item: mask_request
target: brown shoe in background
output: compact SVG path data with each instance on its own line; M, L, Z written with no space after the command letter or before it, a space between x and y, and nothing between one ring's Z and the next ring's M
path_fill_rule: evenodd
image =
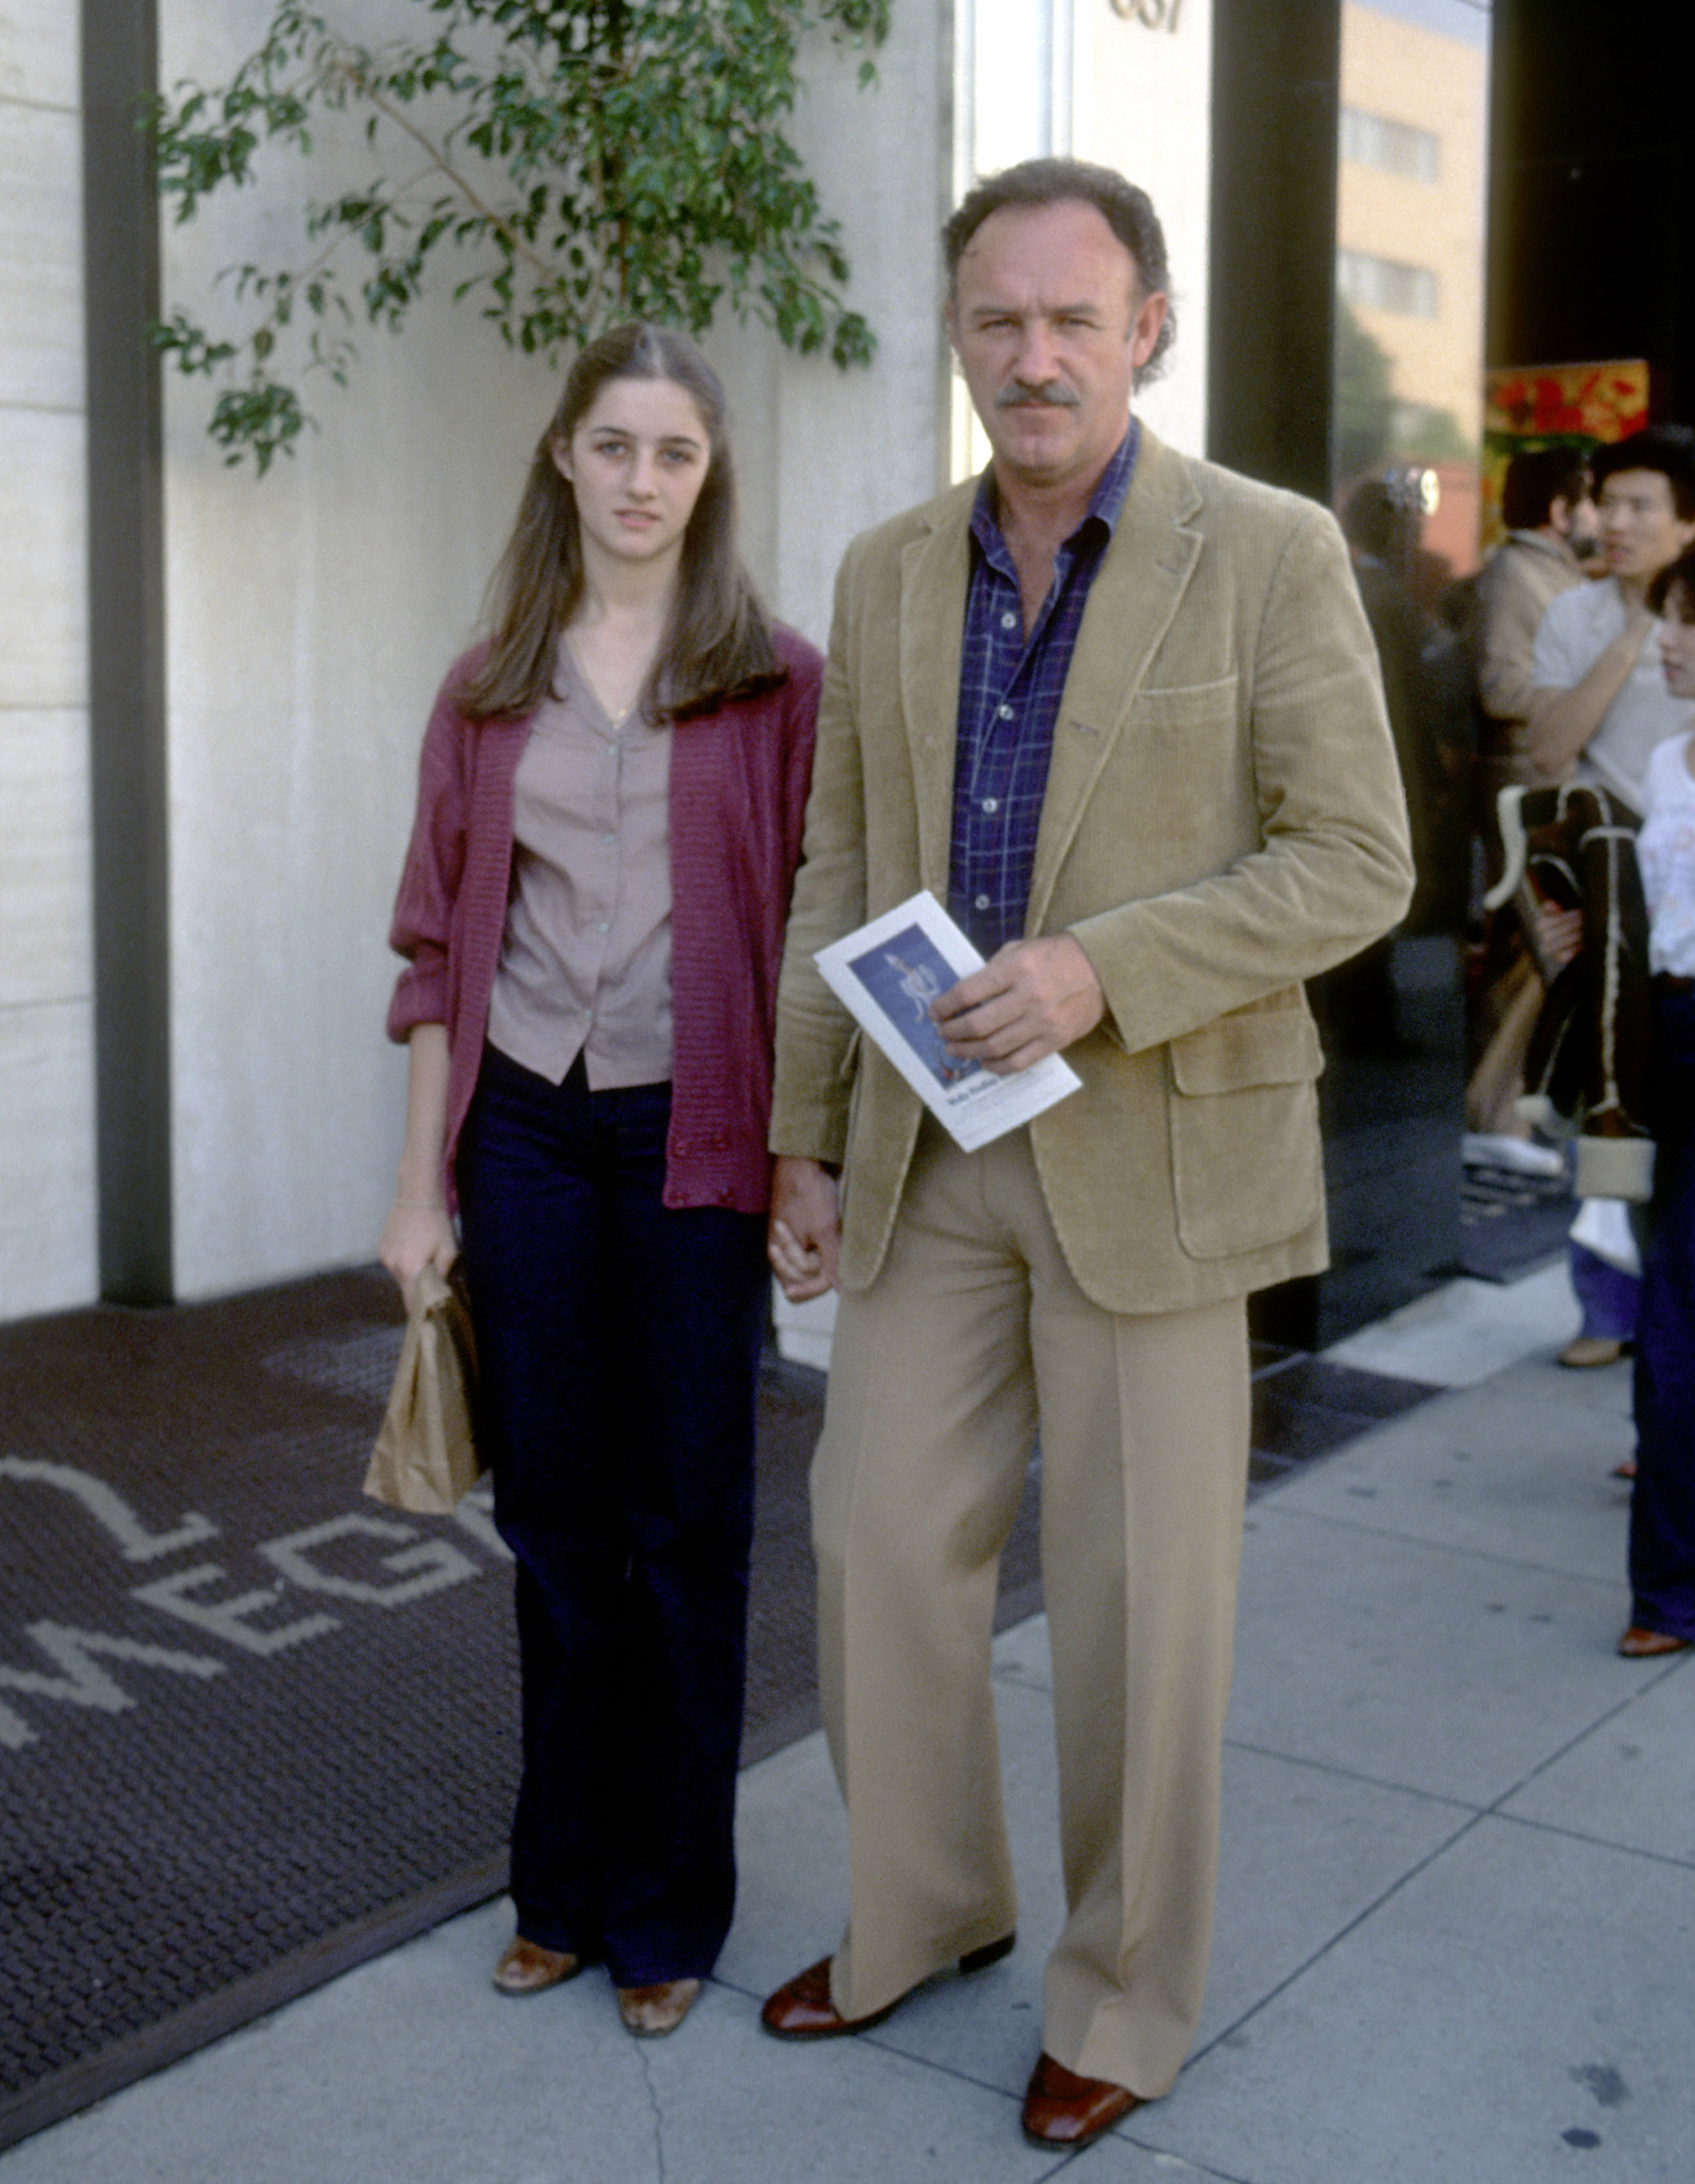
M1616 1650L1620 1655L1628 1658L1647 1658L1674 1654L1689 1649L1695 1641L1687 1638L1632 1624L1625 1630L1618 1642Z
M1090 2145L1115 2123L1142 2104L1139 2097L1123 2087L1107 2081L1080 2077L1043 2052L1030 2078L1024 2101L1022 2120L1025 2137L1038 2146L1072 2152Z
M1558 1355L1558 1362L1564 1367L1581 1368L1603 1367L1617 1362L1623 1354L1624 1346L1620 1340L1579 1334Z
M640 1986L617 1988L616 1997L619 2015L627 2030L638 2037L657 2037L671 2033L682 2023L699 1995L701 1982L698 1978L689 1977Z
M538 1992L572 1978L583 1967L575 1953L551 1950L517 1935L507 1947L498 1963L493 1974L493 1983L500 1992L519 1997Z

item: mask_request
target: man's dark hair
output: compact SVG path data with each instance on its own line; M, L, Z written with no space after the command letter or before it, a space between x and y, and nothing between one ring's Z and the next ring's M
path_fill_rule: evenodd
M1679 620L1695 622L1695 545L1687 549L1678 559L1658 572L1648 586L1646 602L1654 614L1664 614L1675 592L1676 595Z
M1510 530L1537 530L1549 523L1553 501L1563 499L1570 507L1581 503L1590 491L1590 467L1583 456L1570 446L1553 446L1517 453L1509 462L1503 483L1502 509L1503 523Z
M942 231L950 295L955 292L961 258L977 230L991 214L1006 207L1038 207L1064 202L1079 202L1097 209L1135 261L1140 298L1157 292L1168 297L1167 314L1151 354L1135 376L1138 385L1156 375L1175 337L1175 314L1170 302L1169 275L1163 230L1146 192L1110 168L1065 157L1029 159L982 179L967 194Z
M1668 423L1648 427L1621 440L1597 448L1590 460L1597 494L1609 477L1630 471L1655 471L1666 477L1671 492L1675 510L1680 521L1695 520L1695 432L1684 425Z

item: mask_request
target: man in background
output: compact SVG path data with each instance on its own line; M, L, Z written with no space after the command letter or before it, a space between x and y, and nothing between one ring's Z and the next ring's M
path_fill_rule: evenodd
M1540 785L1530 745L1529 717L1536 687L1531 662L1536 632L1553 599L1584 582L1583 561L1599 551L1598 521L1587 461L1566 446L1521 451L1508 463L1501 508L1508 534L1477 575L1454 590L1469 589L1469 642L1475 650L1476 743L1472 771L1472 822L1482 845L1486 885L1492 885L1502 868L1496 799L1503 787ZM1564 1171L1560 1154L1535 1139L1514 1104L1523 1092L1525 1056L1545 989L1516 911L1509 905L1482 919L1469 954L1467 983L1468 1073L1464 1156L1467 1165L1553 1178Z

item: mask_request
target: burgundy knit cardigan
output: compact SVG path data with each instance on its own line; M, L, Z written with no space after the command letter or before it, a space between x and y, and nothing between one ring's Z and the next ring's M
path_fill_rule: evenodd
M799 634L778 625L772 644L787 678L774 688L676 724L669 776L674 1059L664 1201L668 1206L718 1206L756 1214L768 1206L768 1135L777 982L793 878L799 859L823 660ZM482 656L475 649L455 663L438 696L423 741L416 816L391 928L390 944L406 959L388 1013L388 1037L404 1043L418 1023L444 1023L451 1056L443 1181L449 1207L457 1206L454 1156L477 1077L507 913L513 842L513 778L529 733L529 719L471 722L457 710L453 694Z

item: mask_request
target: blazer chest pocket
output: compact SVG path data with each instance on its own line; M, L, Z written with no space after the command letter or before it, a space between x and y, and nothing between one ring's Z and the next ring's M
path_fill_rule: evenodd
M1145 688L1136 693L1132 709L1136 722L1153 728L1179 730L1235 721L1240 677L1233 674L1203 682L1174 687Z
M1222 1018L1171 1042L1168 1116L1178 1230L1182 1246L1192 1258L1212 1259L1267 1247L1297 1234L1322 1213L1323 1196L1315 1084L1324 1065L1315 1028L1304 1009L1282 1007L1242 1012Z

